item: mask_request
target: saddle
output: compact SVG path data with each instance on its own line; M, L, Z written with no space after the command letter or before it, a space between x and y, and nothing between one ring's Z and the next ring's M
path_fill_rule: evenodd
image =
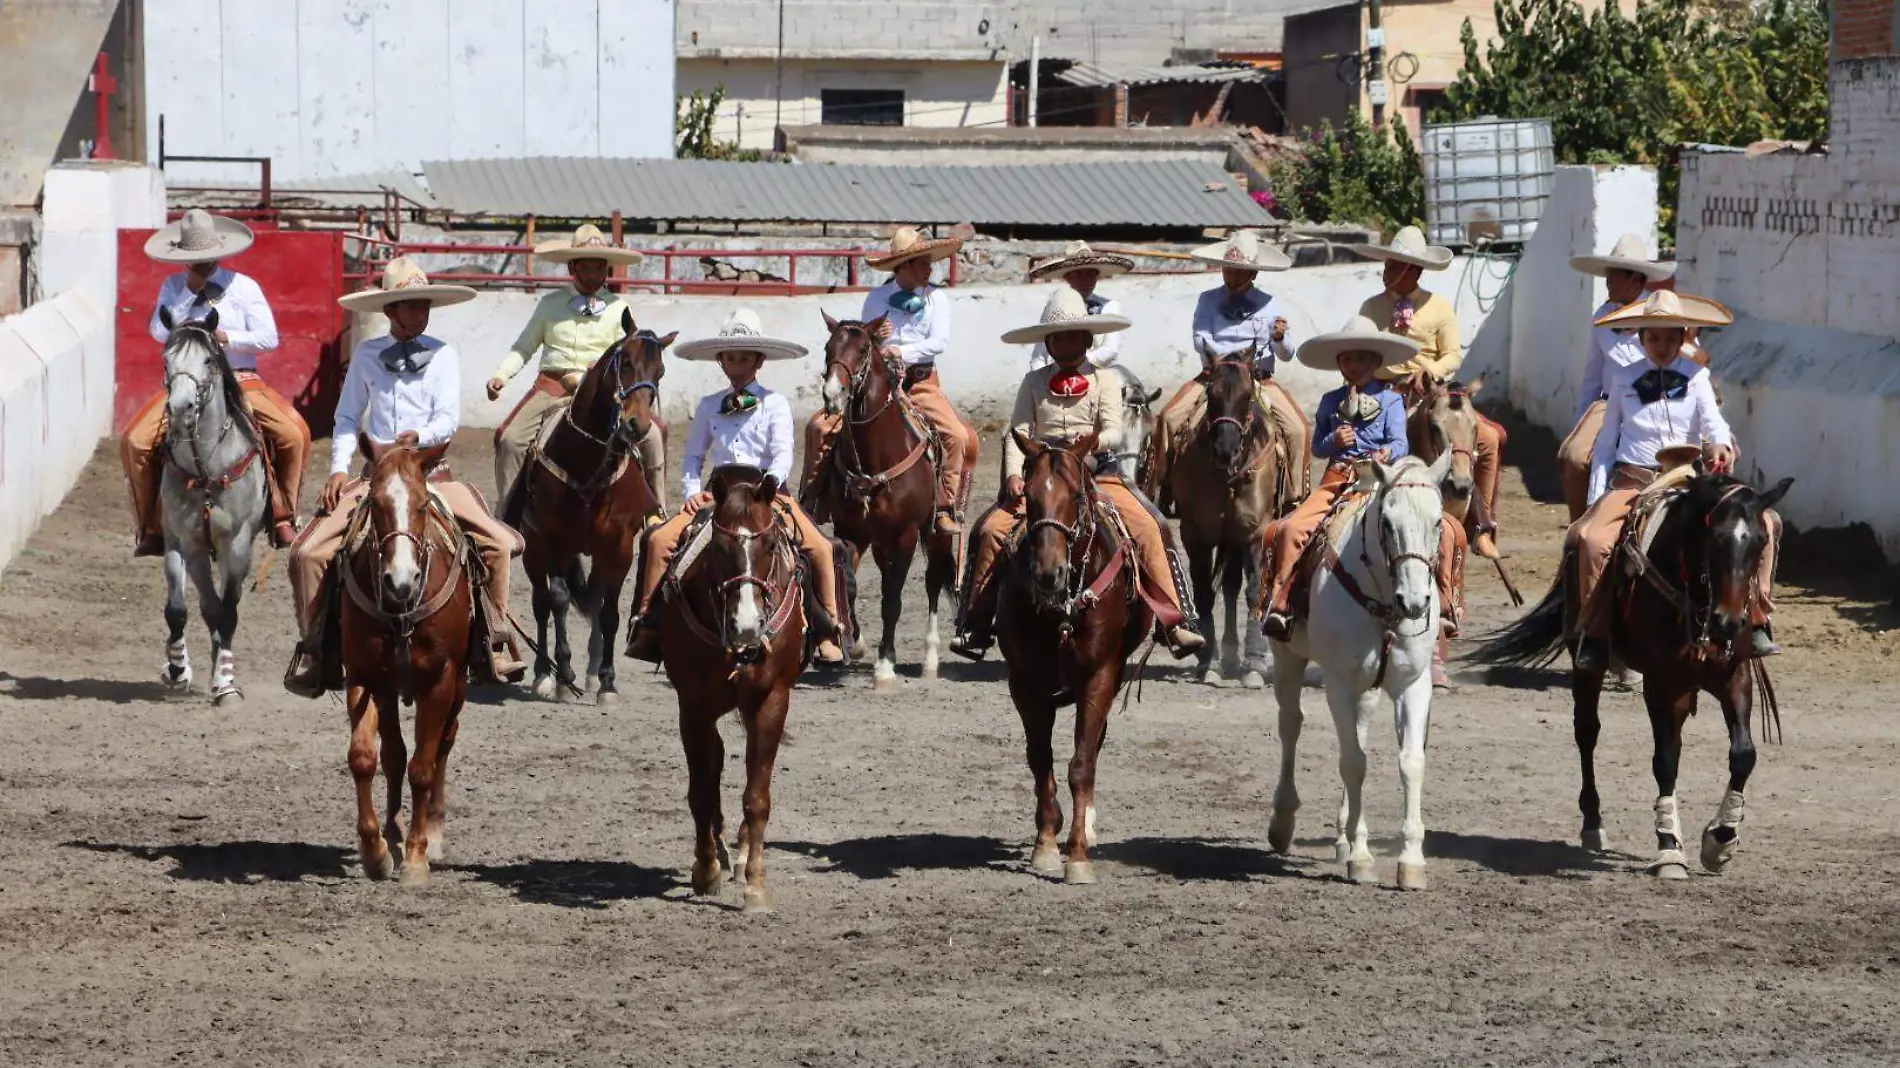
M797 581L804 595L801 604L806 617L804 660L808 665L815 652L818 632L837 630L841 647L849 648L856 638L850 619L832 620L824 610L818 584L826 579L819 575L810 552L802 544L786 507L773 505L778 530L792 550ZM648 612L656 612L662 602L680 596L682 586L710 542L712 534L712 509L704 508L691 519L663 573ZM848 613L855 594L855 575L851 572L843 543L833 537L835 574L831 575L841 613ZM634 573L644 571L648 543L642 537Z
M1341 493L1307 542L1294 568L1290 585L1288 603L1290 619L1307 619L1313 581L1328 564L1328 550L1343 540L1348 529L1371 500L1371 494L1356 491L1349 487ZM1271 597L1271 592L1263 582L1262 597ZM1263 603L1260 610L1263 615L1267 606Z
M814 523L821 525L832 521L830 490L834 483L840 491L870 497L881 487L880 476L887 480L901 474L917 461L908 460L889 470L880 472L854 472L845 470L842 457L837 448L838 438L850 432L849 425L842 425L824 438L818 460L811 468L810 482L799 490L799 502ZM904 386L894 395L894 402L910 429L920 440L923 447L920 459L930 467L934 485L940 483L945 459L944 441L930 421L918 411L909 396L909 389L927 375L914 376L909 368L895 373ZM963 491L966 497L970 487L965 486Z

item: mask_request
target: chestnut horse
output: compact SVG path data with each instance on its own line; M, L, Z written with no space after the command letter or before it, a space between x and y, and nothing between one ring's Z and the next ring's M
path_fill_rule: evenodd
M1482 390L1487 376L1481 375L1468 386L1457 381L1432 381L1423 395L1406 409L1409 450L1430 465L1447 450L1453 455L1452 467L1440 487L1446 515L1475 533L1475 523L1483 517L1484 497L1475 491L1475 450L1480 419L1472 399ZM1524 602L1500 555L1489 556L1514 605L1521 606ZM1467 540L1475 548L1475 537Z
M366 873L376 880L392 874L391 846L403 844L402 882L426 882L429 861L442 857L448 762L466 695L473 608L470 556L465 537L451 516L433 502L423 474L446 453L446 445L423 450L402 446L378 448L369 477L369 490L352 521L340 564L345 591L341 620L342 655L352 733L348 763L355 781L360 852ZM381 827L371 791L378 763L378 737L387 792L388 823ZM406 758L400 711L402 701L416 705L416 748L413 758ZM411 792L411 820L406 843L398 826L406 759Z
M922 677L936 679L939 665L939 608L942 592L955 589L959 538L933 531L936 485L928 422L900 402L902 369L877 356L878 338L886 320L840 321L824 315L829 334L822 391L826 413L845 416L824 471L816 473L834 531L852 553L845 571L854 573L868 547L881 572L883 626L874 669L874 686L880 690L895 686L896 630L902 612L904 589L920 538L925 539L928 612ZM845 610L854 621L862 618L853 604Z
M1125 663L1154 625L1151 611L1135 591L1134 549L1104 517L1089 463L1098 441L1093 433L1070 445L1038 443L1019 431L1011 431L1023 451L1027 534L1000 580L997 635L1009 674L1009 688L1027 736L1027 758L1035 782L1037 831L1030 864L1034 871L1080 885L1095 881L1087 850L1095 842L1095 771L1111 706L1122 682ZM1075 742L1068 773L1074 819L1066 845L1059 850L1055 840L1064 823L1054 775L1052 737L1058 706L1076 705Z
M725 846L720 787L725 754L717 721L736 707L746 732L746 782L738 847L743 856L745 912L769 911L773 902L765 881L764 839L771 808L771 779L789 705L790 692L805 663L804 581L795 536L773 506L780 487L776 478L744 465L717 467L706 485L714 499L680 544L684 554L697 539L698 521L712 524L702 549L667 581L679 584L663 601L661 628L664 666L677 694L681 737L689 770L689 804L695 824L694 893L715 894L725 871L740 875Z
M1788 477L1764 493L1726 475L1700 475L1690 480L1658 523L1647 553L1628 541L1621 542L1603 577L1598 596L1610 596L1611 646L1619 658L1640 673L1654 742L1653 770L1659 790L1654 812L1658 855L1650 870L1666 880L1688 878L1676 792L1682 725L1696 710L1700 691L1719 701L1730 737L1728 791L1701 838L1701 864L1712 873L1725 869L1738 842L1746 785L1757 758L1748 723L1756 689L1763 698L1762 734L1779 733L1778 702L1762 660L1740 655L1751 647L1751 608L1763 592L1753 582L1768 535L1763 514L1784 496L1794 480ZM1539 606L1468 656L1481 664L1541 666L1554 660L1566 647L1565 621L1575 569L1573 551L1565 555L1559 578ZM1600 729L1599 702L1605 673L1572 668L1574 733L1581 760L1582 845L1595 851L1607 848L1595 779L1594 751Z
M589 643L588 673L597 679L596 702L605 705L618 698L613 652L620 623L620 594L635 557L636 540L649 519L659 513L658 498L633 450L654 423L665 350L676 337L637 328L630 311L622 311L623 335L586 371L568 407L517 478L504 515L524 535L523 565L531 582L538 637L532 692L547 700L575 684L566 618L571 603L594 623ZM551 657L548 635L551 617L555 633ZM591 558L591 571L582 567L581 556Z

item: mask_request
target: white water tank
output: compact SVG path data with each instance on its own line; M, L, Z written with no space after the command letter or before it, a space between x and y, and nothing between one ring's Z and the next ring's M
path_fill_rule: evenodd
M1550 194L1554 167L1554 148L1548 119L1501 119L1486 117L1470 121L1422 126L1421 153L1424 171L1426 232L1430 243L1459 248L1472 245L1471 225L1494 232L1497 244L1522 244L1530 239Z

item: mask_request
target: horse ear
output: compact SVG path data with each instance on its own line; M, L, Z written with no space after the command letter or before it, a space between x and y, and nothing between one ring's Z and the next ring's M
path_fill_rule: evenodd
M1044 445L1020 428L1011 428L1011 437L1027 458L1032 458L1041 454L1046 449Z
M219 312L214 306L203 321L204 328L211 333L217 331L219 320Z
M678 338L678 331L673 331L663 336L659 340L660 349L664 349L670 346Z
M1085 460L1094 454L1099 442L1099 432L1092 430L1069 446L1068 450L1072 455Z
M778 496L780 485L775 474L767 473L761 481L759 493L761 500L768 503L772 501Z
M1759 495L1760 504L1764 508L1771 508L1785 496L1795 481L1794 477L1786 477L1779 481L1775 486Z
M1367 458L1355 461L1354 468L1356 479L1354 489L1358 492L1371 492L1386 481L1384 469L1376 460Z
M839 321L829 314L828 312L821 308L821 314L829 332L834 333L837 331L840 325Z
M864 324L866 330L874 336L879 336L888 328L888 311L869 322Z
M1434 486L1441 486L1450 473L1455 454L1448 449L1441 453L1428 469L1428 475L1431 482Z
M623 308L623 313L621 319L621 324L624 334L629 336L636 332L636 324L630 308Z
M1157 388L1147 394L1147 403L1152 404L1160 398L1162 393L1161 389Z
M1465 392L1468 397L1475 397L1483 388L1491 371L1486 371L1465 387Z
M160 307L158 316L161 323L167 331L175 329L175 322L169 308Z

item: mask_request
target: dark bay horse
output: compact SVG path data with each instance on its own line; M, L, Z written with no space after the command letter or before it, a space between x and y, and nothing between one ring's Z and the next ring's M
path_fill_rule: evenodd
M869 322L839 321L824 315L829 334L823 385L825 412L845 417L827 462L832 470L818 473L835 532L852 553L846 572L854 572L868 547L881 572L882 630L874 670L874 685L879 690L895 687L896 631L902 610L904 589L920 538L925 539L928 614L922 677L936 679L939 665L939 604L944 590L955 590L959 538L933 531L936 484L927 420L900 403L902 370L876 355L884 317ZM854 620L861 618L854 604L845 610Z
M744 859L744 911L769 911L773 902L765 881L764 839L771 808L771 779L793 687L806 661L804 583L795 537L772 505L779 488L776 478L749 466L731 465L716 468L708 482L710 529L696 558L681 563L677 595L665 597L661 620L663 663L677 695L681 736L689 771L689 802L695 825L694 893L715 894L725 872L740 875L726 848L720 788L725 753L717 721L736 707L746 733L746 783L738 848ZM687 554L698 537L695 525L681 542L680 554Z
M1654 813L1659 855L1651 869L1662 878L1688 878L1675 793L1683 723L1696 712L1698 693L1706 692L1719 701L1730 737L1728 789L1717 813L1702 833L1700 862L1712 873L1727 867L1739 838L1746 784L1757 759L1749 722L1756 690L1763 697L1762 734L1779 733L1778 704L1763 661L1740 655L1750 647L1750 609L1760 595L1753 579L1768 536L1763 516L1790 489L1791 477L1764 493L1724 474L1693 477L1659 522L1647 553L1622 541L1602 579L1601 597L1611 595L1611 649L1641 675L1654 744L1653 769L1659 791ZM1574 553L1566 553L1560 576L1540 605L1469 655L1483 664L1539 666L1553 661L1566 647L1566 600L1573 599ZM1574 729L1581 760L1582 844L1596 850L1607 848L1593 767L1604 673L1572 667Z
M388 878L393 869L392 846L403 845L402 882L426 882L429 861L442 857L448 762L465 698L473 612L473 592L467 543L454 519L432 501L423 474L446 453L446 445L423 450L396 445L379 450L369 475L369 492L352 521L341 566L346 597L342 598L341 636L347 707L352 729L348 763L355 782L359 844L365 872L373 879ZM378 739L387 790L387 826L381 826L371 792L378 763ZM416 748L413 758L406 757L400 712L403 701L416 705ZM411 790L411 820L406 843L398 827L405 764Z
M997 635L1008 670L1010 692L1026 731L1028 762L1035 781L1037 833L1031 859L1032 870L1073 883L1093 883L1094 876L1087 850L1095 841L1095 773L1110 710L1121 685L1125 663L1154 625L1151 611L1133 589L1135 549L1103 517L1089 463L1098 440L1093 433L1068 446L1042 443L1013 431L1024 454L1026 536L1000 580ZM1076 708L1074 752L1068 770L1074 820L1065 847L1056 846L1064 815L1057 799L1052 740L1057 708L1072 702Z
M505 520L522 532L525 542L523 564L531 583L539 643L534 668L533 693L546 700L575 685L566 613L574 603L592 620L588 671L597 678L596 703L607 704L618 698L613 652L620 623L620 593L633 562L637 537L660 508L654 487L649 486L634 447L654 423L664 352L678 334L659 335L637 327L629 310L622 317L623 335L585 373L570 404L510 490ZM581 557L591 558L591 571L583 566ZM555 641L549 646L550 618Z

